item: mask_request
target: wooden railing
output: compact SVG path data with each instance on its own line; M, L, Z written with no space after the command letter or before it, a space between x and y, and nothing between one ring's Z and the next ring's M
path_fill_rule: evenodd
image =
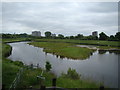
M21 68L17 74L17 75L14 80L10 86L9 90L11 90L15 89L19 82L20 82L21 78L21 76L23 73L24 68Z

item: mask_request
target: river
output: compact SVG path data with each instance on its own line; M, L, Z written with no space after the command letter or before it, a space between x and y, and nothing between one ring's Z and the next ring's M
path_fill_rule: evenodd
M66 73L69 68L75 69L81 76L81 79L85 79L94 81L99 83L100 82L104 84L106 86L113 88L117 88L118 86L118 57L120 54L111 53L107 52L105 52L101 54L98 50L91 55L88 59L82 60L76 60L64 58L60 58L59 56L54 55L43 52L43 48L34 47L34 46L26 44L28 43L26 42L18 42L14 43L10 43L8 44L12 46L12 53L8 58L14 61L18 60L23 62L28 65L32 64L36 65L39 64L41 68L45 69L45 62L48 61L52 64L52 70L50 70L58 76L62 75L60 74L62 73Z

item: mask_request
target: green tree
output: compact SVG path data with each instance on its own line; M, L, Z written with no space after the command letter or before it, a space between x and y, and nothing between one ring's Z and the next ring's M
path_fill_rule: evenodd
M46 71L50 71L51 67L52 69L50 62L48 61L46 61L46 66L45 64L46 70Z
M107 40L108 38L108 36L103 32L102 31L99 35L99 40Z
M58 34L58 38L63 39L64 39L64 35L60 34Z
M74 37L77 39L82 39L84 36L81 34L76 34L78 35Z
M21 34L18 35L21 37L27 37L29 36L25 33Z
M67 36L63 38L68 39L69 39L69 36Z
M87 35L87 40L98 40L98 37L96 36L89 35L88 37Z
M70 36L70 39L74 39L74 36Z
M51 37L51 32L47 31L46 33L45 31L45 35L47 38Z
M115 36L116 40L119 40L120 42L120 32L117 32Z
M112 35L110 35L109 39L110 41L114 41L115 39L116 38Z

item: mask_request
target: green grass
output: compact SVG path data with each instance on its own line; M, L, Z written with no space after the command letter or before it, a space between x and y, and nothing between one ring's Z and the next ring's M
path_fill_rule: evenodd
M77 44L66 43L62 43L48 42L32 42L28 44L33 45L35 46L44 48L44 51L48 53L52 53L56 55L58 55L64 57L75 59L85 59L89 57L94 50L86 48L76 47L75 45Z
M10 45L2 43L2 56L5 57L9 56L11 52L12 48Z
M67 74L62 73L62 75L58 78L57 85L59 87L61 87L68 88L68 84L69 86L69 88L98 88L99 85L100 87L100 84L96 84L93 82L86 80L81 80L81 75L78 74L75 69L73 69L69 68L67 72Z
M17 73L19 70L21 68L13 63L12 62L11 60L7 59L4 58L2 62L2 84L5 85L6 88L9 88L11 84L15 78L17 74Z
M99 85L95 84L96 83L89 81L81 80L77 79L79 80L75 80L70 78L62 77L62 76L58 78L57 81L57 85L58 87L69 88L99 88Z
M41 79L37 79L37 76L40 75L41 75L42 69L38 68L39 69L25 69L22 79L22 80L19 86L21 86L18 88L30 88L28 87L33 86L33 88L40 88L41 82L40 84ZM45 78L45 82L44 80L42 84L46 85L48 87L52 85L52 82L51 81L53 77L54 79L55 75L49 72L46 72L44 69L43 75Z
M47 41L51 42L49 41L56 42L63 42L76 43L82 44L93 45L102 45L109 46L118 47L119 46L120 48L120 42L118 41L109 41L95 40L81 40L67 39L36 39L33 41Z
M104 50L116 49L120 49L120 47L116 47L108 46L97 46L97 48Z

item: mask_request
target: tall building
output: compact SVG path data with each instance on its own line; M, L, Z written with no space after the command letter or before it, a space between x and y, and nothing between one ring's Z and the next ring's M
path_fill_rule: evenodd
M41 36L41 32L39 31L33 31L32 34L32 36Z
M98 36L98 32L97 31L93 31L95 32L92 32L92 36Z

